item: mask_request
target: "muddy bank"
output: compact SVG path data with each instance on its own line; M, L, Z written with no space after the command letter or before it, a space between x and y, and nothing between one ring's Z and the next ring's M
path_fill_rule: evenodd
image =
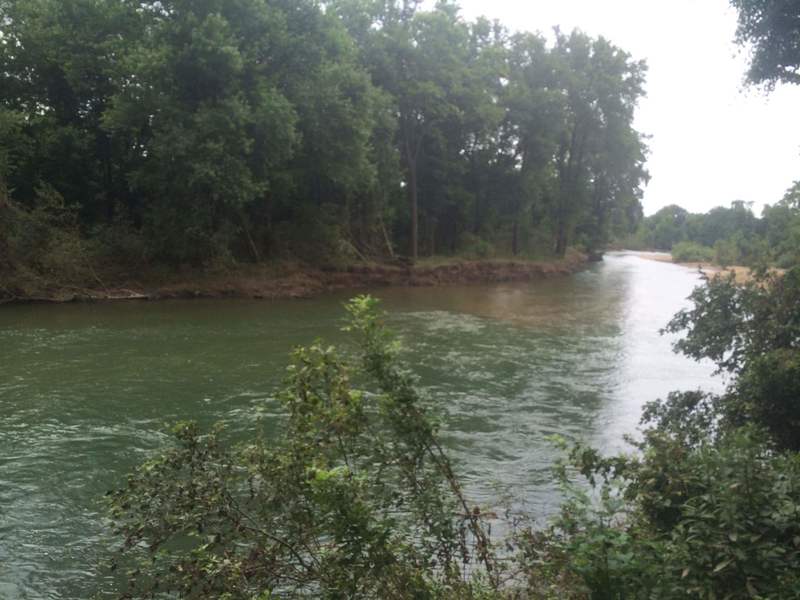
M587 256L577 253L570 253L563 259L547 261L503 260L469 261L465 260L449 260L445 262L423 261L413 266L374 264L353 265L340 270L281 265L249 266L226 271L177 275L157 281L141 282L130 280L118 285L82 287L51 286L32 293L8 293L0 299L0 303L39 302L56 302L177 299L196 298L241 298L258 299L305 298L335 290L395 286L433 286L533 281L542 278L576 273L587 265Z

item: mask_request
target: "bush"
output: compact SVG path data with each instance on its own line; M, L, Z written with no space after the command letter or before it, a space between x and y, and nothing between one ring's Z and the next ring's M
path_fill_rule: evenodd
M771 453L758 430L739 429L715 442L686 446L680 436L658 428L650 430L641 446L641 458L600 459L597 454L579 447L571 452L572 463L586 475L602 477L594 495L577 486L568 487L569 498L552 528L540 536L529 535L523 544L530 579L546 587L557 581L571 581L571 589L561 597L682 599L687 598L794 598L800 595L800 467L800 455Z
M680 311L666 327L669 332L686 334L676 344L676 350L696 359L710 359L733 376L724 395L696 392L672 393L667 400L647 404L642 419L646 427L636 455L605 458L590 448L575 446L558 472L568 496L559 518L547 532L529 535L521 540L528 579L550 589L570 583L563 597L622 598L778 598L800 598L800 441L800 334L800 269L793 269L782 275L757 272L754 280L740 287L730 278L714 278L692 292L693 307ZM576 470L596 489L589 491L569 479Z
M93 229L90 239L92 243L93 254L98 263L103 264L110 268L123 269L127 270L141 268L150 258L146 238L134 226L131 220L127 218L122 207L118 205L114 218L110 223L97 226Z
M740 253L736 243L732 240L717 240L714 245L713 254L713 259L716 264L725 267L739 263L741 259Z
M115 529L123 541L119 562L129 567L130 587L120 597L149 597L157 593L183 597L270 598L274 595L331 598L476 598L487 589L499 590L498 567L477 510L467 504L451 466L437 440L435 425L426 415L410 376L396 365L394 343L382 327L372 299L361 296L347 305L352 317L350 329L360 337L361 355L358 365L348 364L334 348L317 344L295 351L281 399L288 416L283 436L277 441L256 438L239 447L225 443L219 428L203 435L194 423L181 423L174 428L175 445L147 462L129 478L126 486L108 496ZM375 385L372 394L352 387L352 378L368 378Z
M751 420L762 425L768 430L779 447L800 451L800 352L792 349L777 349L755 358L737 382L735 389L742 421Z
M60 194L50 186L42 185L37 188L35 207L27 210L7 198L0 207L0 249L4 250L0 271L4 274L1 292L8 296L24 296L35 295L51 285L82 285L96 277L89 263L89 251L79 231L76 209L66 204Z
M495 248L491 243L476 235L469 233L465 233L461 235L458 246L458 250L459 254L467 258L480 259L487 259L492 258L495 254Z
M296 208L293 219L277 224L274 231L274 249L279 257L287 259L297 259L324 267L341 269L359 258L358 251L345 234L345 219L341 209L332 203L327 203L318 207L311 205L301 205Z
M674 245L671 252L672 257L674 262L709 262L713 260L714 254L712 249L694 242L684 241Z
M755 422L772 433L783 448L800 449L800 437L793 425L800 416L797 400L800 394L800 268L796 267L781 275L774 273L756 273L754 280L738 286L732 278L713 278L704 286L696 288L690 297L694 306L677 313L665 329L672 333L686 333L675 345L675 349L696 360L711 359L721 371L727 371L737 377L730 383L722 410L735 423ZM788 443L786 426L796 439Z

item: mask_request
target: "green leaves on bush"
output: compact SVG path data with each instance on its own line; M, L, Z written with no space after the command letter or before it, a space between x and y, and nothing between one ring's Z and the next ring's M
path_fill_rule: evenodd
M359 363L349 365L334 348L317 344L294 351L281 401L288 415L282 437L274 443L257 437L240 446L227 443L220 427L203 434L194 423L181 423L174 430L174 446L147 462L129 477L127 486L109 495L114 528L123 540L119 560L130 576L129 596L151 597L164 592L186 597L248 598L261 597L388 598L471 598L486 587L498 589L497 564L479 516L466 501L448 459L436 440L434 424L427 417L410 375L396 365L390 337L383 327L373 299L361 296L350 303L351 329L362 343ZM352 376L370 378L370 390L354 389Z
M800 457L796 454L774 454L758 432L749 428L734 432L714 444L685 445L683 438L669 430L650 429L640 447L642 455L624 460L624 468L609 472L609 477L599 482L593 494L574 486L560 516L548 532L527 538L526 556L536 558L527 562L531 579L550 589L558 582L572 582L560 597L685 599L690 598L794 598L800 596ZM605 471L609 461L601 459L591 466L599 472Z
M674 262L709 262L714 260L714 253L713 249L701 245L694 242L682 241L672 246L671 254Z

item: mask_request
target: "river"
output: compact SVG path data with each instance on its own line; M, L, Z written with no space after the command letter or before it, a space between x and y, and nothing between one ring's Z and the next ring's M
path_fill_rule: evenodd
M105 569L109 545L103 523L102 496L167 439L165 427L179 419L194 419L206 425L223 419L232 431L245 434L259 414L273 430L280 428L281 411L274 400L291 347L320 338L344 344L342 303L352 294L341 293L308 300L264 301L208 300L42 306L13 306L0 308L0 598L84 598L112 590L115 583ZM699 281L696 273L682 267L619 252L579 274L526 284L429 288L388 288L373 290L390 314L389 323L405 342L405 358L419 376L434 408L443 416L445 440L475 502L495 506L503 496L541 520L558 508L558 499L549 471L557 454L546 437L556 433L587 441L607 451L625 449L622 434L635 433L642 404L675 389L721 389L710 364L698 364L671 352L671 339L658 333Z

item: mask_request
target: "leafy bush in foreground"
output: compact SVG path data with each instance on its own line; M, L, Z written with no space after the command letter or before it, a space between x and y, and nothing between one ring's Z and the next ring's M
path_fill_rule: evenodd
M589 448L575 447L570 454L571 463L594 482L591 490L569 483L566 466L561 474L569 497L557 519L548 531L527 535L525 550L530 579L540 585L569 578L573 583L565 597L682 599L687 598L800 598L800 455L774 453L756 428L734 430L712 443L707 439L693 446L682 433L661 422L648 428L638 456L603 458Z
M127 486L110 494L111 513L117 533L125 540L120 550L120 564L129 568L130 587L122 597L154 597L167 592L183 597L246 598L295 597L356 598L474 598L487 589L498 590L497 564L477 510L467 504L449 461L436 440L436 426L426 417L410 375L395 366L393 345L378 320L373 300L362 296L347 305L352 317L351 328L361 339L361 364L349 366L333 348L317 344L294 352L286 388L280 396L288 416L284 433L278 441L255 439L238 447L224 443L220 429L203 435L193 423L181 423L174 429L176 444L145 464L129 477ZM368 377L376 391L368 394L351 385L353 374Z
M713 278L704 286L696 288L690 298L694 307L678 312L665 329L674 333L688 331L687 335L675 344L677 350L696 360L709 359L715 362L719 371L734 375L725 394L718 401L720 418L729 428L754 423L765 429L779 449L800 451L800 267L795 267L782 275L774 272L757 274L753 280L738 286L732 278Z

